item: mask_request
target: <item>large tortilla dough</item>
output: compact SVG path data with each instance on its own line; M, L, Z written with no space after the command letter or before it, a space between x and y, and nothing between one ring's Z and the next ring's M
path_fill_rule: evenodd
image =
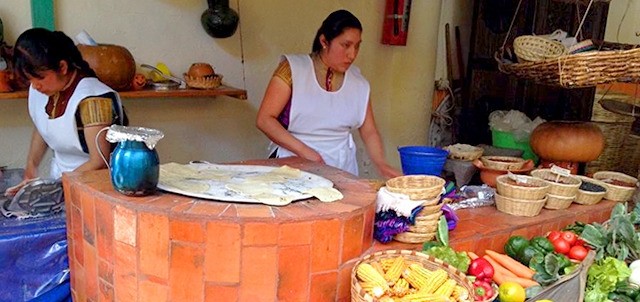
M198 193L203 193L208 191L211 186L203 182L183 179L161 179L159 182L167 186L176 188L183 191Z
M336 189L335 188L325 187L314 187L304 192L311 195L312 195L320 200L320 201L325 202L333 202L339 200L340 200L344 197L342 193Z
M241 183L230 183L225 186L228 189L234 191L243 195L252 197L253 196L272 192L272 187L266 183L262 182L254 182L248 181Z
M208 169L200 170L190 166L173 162L161 165L160 166L160 178L166 177L169 178L190 179L207 180L218 180L222 181L230 179L232 175L226 171L216 171Z

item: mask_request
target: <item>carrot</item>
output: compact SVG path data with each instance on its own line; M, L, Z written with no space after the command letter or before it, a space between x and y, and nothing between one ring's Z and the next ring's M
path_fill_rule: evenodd
M484 255L483 258L490 262L492 265L494 269L494 275L499 274L512 277L516 277L516 275L498 263L490 257L488 255Z
M514 273L516 276L528 279L532 279L533 275L534 275L534 271L529 268L516 260L505 254L498 253L494 251L490 250L485 250L485 253L491 258L497 262L508 270Z
M467 254L471 260L475 260L475 259L479 258L479 256L473 252L467 252Z
M520 284L523 288L527 288L533 286L537 286L540 284L535 281L531 279L524 278L518 277L506 277L505 276L504 281L509 281L514 282Z

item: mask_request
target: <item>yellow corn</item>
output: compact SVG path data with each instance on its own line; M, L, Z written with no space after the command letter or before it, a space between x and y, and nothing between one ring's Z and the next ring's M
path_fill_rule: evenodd
M427 279L426 285L418 289L422 292L429 293L434 293L441 285L445 283L448 278L448 276L447 272L443 269L437 269L430 275L428 281Z
M387 296L382 296L384 297L380 297L378 301L381 302L395 302L396 300L391 297Z
M409 283L413 287L419 290L425 286L427 281L431 275L433 273L419 264L411 264L408 269L405 270L402 275Z
M384 276L385 280L389 282L389 284L395 284L397 280L401 277L402 273L405 269L404 257L400 256L396 257L390 268L387 270Z
M452 294L456 285L457 285L456 281L452 279L447 279L441 286L436 289L435 294L437 294L446 297L450 297Z
M361 287L368 293L375 298L379 298L385 294L385 290L379 285L377 284L373 284L370 282L360 282Z
M431 293L419 292L418 293L406 295L401 301L412 302L450 302L450 299L447 298L440 295L435 294Z
M375 268L378 272L379 274L383 276L385 275L385 271L380 262L376 261L372 261L374 262L370 262L371 266Z
M459 302L468 301L469 301L469 292L463 287L459 285L455 285L451 296Z
M376 285L380 286L385 292L389 290L389 286L384 278L374 267L367 263L361 263L356 270L356 275L361 281L368 282L375 286Z
M391 291L395 296L400 297L401 297L409 293L409 284L405 279L401 278L399 278L395 283L391 290Z
M393 263L395 260L395 258L385 258L380 260L381 265L384 269L385 271L389 269L393 264Z

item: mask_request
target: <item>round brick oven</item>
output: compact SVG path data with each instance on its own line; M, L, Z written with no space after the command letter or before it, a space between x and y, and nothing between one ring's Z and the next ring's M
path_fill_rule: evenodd
M272 207L264 205L220 202L199 199L161 192L147 197L129 197L118 193L112 188L107 170L65 174L63 178L66 200L70 273L73 301L348 301L350 296L349 280L351 271L356 259L373 246L372 234L375 211L375 191L368 182L334 168L294 158L285 159L252 161L243 164L280 166L286 164L330 179L344 195L344 200L332 203L323 203L315 199L298 201L284 207Z

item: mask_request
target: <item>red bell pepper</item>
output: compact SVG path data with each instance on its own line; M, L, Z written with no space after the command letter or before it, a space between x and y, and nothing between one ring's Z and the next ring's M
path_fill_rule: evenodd
M480 279L476 279L473 283L475 293L476 301L482 301L490 298L495 294L494 290L490 281Z
M490 262L485 259L481 257L471 261L467 272L471 275L476 277L477 279L484 280L489 280L493 277L494 273L494 269Z

